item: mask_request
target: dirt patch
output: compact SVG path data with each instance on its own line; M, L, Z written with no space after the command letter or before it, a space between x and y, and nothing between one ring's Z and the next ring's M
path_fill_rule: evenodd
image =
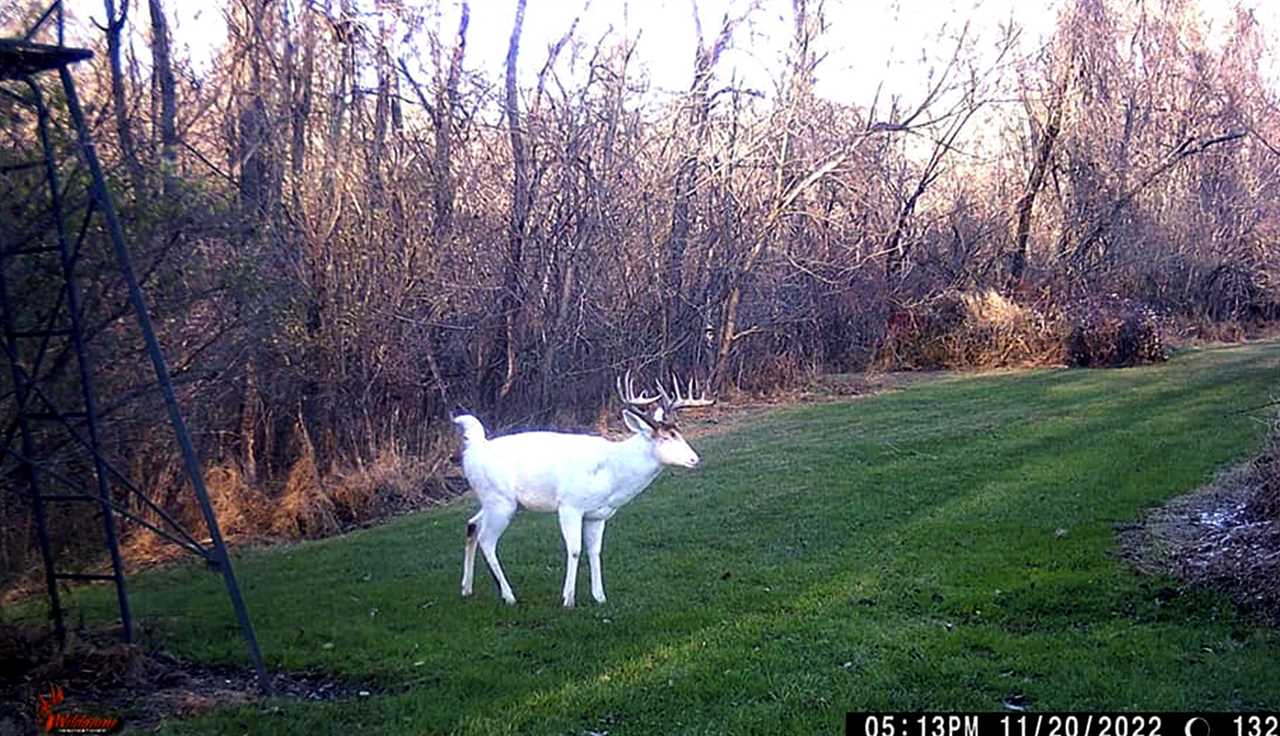
M1121 554L1144 573L1171 575L1190 585L1204 586L1225 592L1247 609L1259 612L1276 625L1280 625L1280 523L1256 513L1253 503L1261 487L1256 462L1246 462L1222 473L1210 484L1150 511L1136 524L1121 531Z
M59 648L51 635L0 623L0 736L37 733L35 718L37 698L56 686L66 694L56 711L122 718L125 732L149 730L165 720L194 717L210 709L263 701L253 670L199 665L157 650L121 643L118 631L69 632L66 645ZM272 673L274 697L313 701L357 699L384 692L372 683L344 681L322 673Z

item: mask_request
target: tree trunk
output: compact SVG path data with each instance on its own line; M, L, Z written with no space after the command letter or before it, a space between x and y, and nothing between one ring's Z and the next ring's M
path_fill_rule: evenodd
M128 0L124 4L117 17L115 0L104 0L107 19L107 30L108 52L111 75L111 89L113 110L122 157L128 169L132 183L140 199L145 191L145 172L139 160L129 119L125 85L125 79L121 55L121 38L128 14Z
M1041 131L1035 156L1023 195L1019 199L1016 206L1016 226L1013 251L1009 263L1009 282L1015 284L1021 280L1024 274L1028 255L1028 243L1034 205L1036 199L1043 186L1053 155L1055 143L1060 131L1063 102L1060 96L1054 102L1043 130Z
M903 246L902 237L910 221L920 197L924 194L931 179L926 174L918 182L912 193L904 202L896 219L894 227L887 237L883 249L886 254L886 278L891 283L902 276L906 261L910 253L909 249Z
M447 239L452 229L455 189L451 171L451 155L452 131L454 112L458 105L458 89L466 45L466 38L470 13L469 3L464 1L462 5L459 27L445 83L438 92L434 124L435 132L435 153L432 163L435 184L433 198L435 217L433 228L437 243Z
M513 190L509 225L507 258L501 303L501 312L503 316L503 329L498 338L498 344L505 355L505 373L498 392L498 398L505 398L512 389L517 371L516 325L521 307L520 285L523 247L531 194L529 182L528 163L524 135L520 122L516 81L517 63L520 39L527 0L517 0L515 20L506 58L505 109L511 140L513 160Z
M394 74L394 69L391 64L390 45L394 42L386 24L385 13L379 13L377 48L375 59L377 78L377 87L374 114L374 127L371 151L368 161L368 175L373 195L377 201L383 200L382 171L391 112L391 79ZM382 2L377 2L374 7L382 9Z
M156 79L160 98L160 111L159 122L161 150L162 191L164 198L170 201L174 195L178 172L177 159L178 139L176 121L176 88L171 59L169 31L162 0L149 0L149 5L152 39L153 73Z

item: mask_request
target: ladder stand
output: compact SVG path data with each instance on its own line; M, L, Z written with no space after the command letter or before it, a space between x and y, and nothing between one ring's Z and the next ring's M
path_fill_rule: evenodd
M0 468L17 465L5 486L24 485L31 507L55 631L60 641L66 638L65 610L59 594L60 582L101 580L114 586L124 641L134 640L134 625L120 551L117 518L139 525L199 557L220 572L263 691L269 693L271 684L209 496L200 464L176 398L167 364L158 342L69 67L92 57L92 51L65 46L62 0L55 0L23 38L0 39L0 100L33 121L39 155L24 160L0 161L0 206L13 209L0 212L0 332L11 386L0 402L13 402L0 427ZM77 270L87 260L87 246L94 239L109 241L113 275L123 278L130 308L140 332L196 499L209 533L203 543L113 465L103 453L102 415L94 385L94 361L88 338L85 300ZM101 519L101 535L111 563L109 574L60 569L48 521L67 504L95 504ZM61 129L43 80L56 73L57 85L49 84L69 120ZM31 41L55 18L57 44ZM68 457L87 469L89 484L66 469ZM130 502L147 510L154 521L130 510ZM39 281L44 288L30 288L30 281Z

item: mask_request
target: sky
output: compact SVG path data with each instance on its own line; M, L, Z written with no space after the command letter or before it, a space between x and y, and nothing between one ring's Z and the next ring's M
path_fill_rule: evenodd
M952 48L947 39L970 20L970 39L980 56L991 55L1002 24L1014 22L1021 28L1020 47L1025 53L1038 47L1052 31L1062 0L827 0L824 7L829 26L823 42L827 56L817 72L817 93L838 102L867 107L883 83L882 97L897 93L909 101L924 93L930 69L941 65ZM527 0L520 66L526 82L532 81L550 46L581 15L577 36L591 44L612 27L615 34L640 35L634 59L648 70L653 90L675 92L689 87L695 37L691 0ZM790 37L791 0L759 0L759 7L720 61L720 78L735 77L743 85L771 93ZM500 78L514 15L515 0L472 0L466 66ZM225 33L221 0L168 0L176 42L187 49L198 71L217 55ZM726 12L739 14L750 0L696 0L705 37L713 39ZM1200 8L1211 28L1210 43L1220 43L1234 5L1231 0L1199 0ZM1243 0L1243 6L1252 8L1274 39L1280 31L1280 0ZM461 0L439 0L438 23L448 38L456 28ZM77 16L102 21L102 0L66 0ZM146 22L146 0L131 0L140 26ZM375 0L357 0L359 6L372 10ZM1271 78L1280 78L1273 67Z
M841 101L868 104L882 78L889 89L909 90L923 87L928 69L921 64L922 52L941 53L938 40L940 30L955 31L971 18L980 43L994 38L999 24L1012 18L1025 27L1030 42L1051 31L1057 13L1043 3L1014 0L901 0L880 3L866 0L827 0L825 8L830 28L825 38L828 56L818 73L818 93ZM635 59L648 70L653 88L660 92L686 90L691 80L696 35L691 0L528 0L521 45L521 72L531 82L546 56L547 50L580 15L577 36L592 44L609 30L620 37L640 34ZM734 35L734 45L721 58L719 70L723 78L734 76L747 86L771 92L791 35L791 0L760 0L758 9ZM472 0L466 66L500 78L513 22L515 0ZM214 39L226 33L217 3L182 0L177 15L178 39L190 45L196 59L206 60L214 54ZM725 13L739 15L751 0L696 0L707 43L718 33ZM439 24L447 38L456 30L461 1L440 0ZM91 6L99 4L94 0L70 0ZM372 6L372 0L361 0L361 6Z
M936 50L938 29L945 23L954 31L969 17L991 37L1019 6L1020 22L1032 24L1036 33L1049 30L1055 14L1038 9L1038 4L1015 0L987 0L975 8L971 1L879 2L829 0L825 9L830 27L824 39L828 56L818 71L818 93L845 102L869 101L881 78L891 87L904 89L916 86L926 70L918 68L923 49ZM579 27L583 38L595 40L612 24L617 32L640 33L636 57L649 69L653 85L660 90L685 90L690 83L696 37L691 0L641 0L623 4L620 0L593 0ZM763 0L748 24L737 31L734 45L720 60L723 78L734 75L748 86L771 92L791 37L791 0ZM512 2L486 0L472 4L473 39L467 51L478 65L492 58L500 68L512 22ZM583 5L573 0L530 0L525 29L529 62L540 61L547 45L565 31ZM726 11L738 16L747 4L744 0L698 0L703 33L709 44L718 32Z

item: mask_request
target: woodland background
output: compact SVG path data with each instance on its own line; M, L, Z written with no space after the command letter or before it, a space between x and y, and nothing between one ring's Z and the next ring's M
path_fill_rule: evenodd
M745 2L686 49L693 82L680 96L651 95L646 71L633 61L636 37L582 38L572 25L551 49L520 46L525 0L513 0L505 77L489 78L467 57L468 5L458 26L442 27L433 0L239 0L222 3L230 37L210 68L199 73L175 51L167 20L175 0L104 0L92 15L105 26L76 41L97 51L75 71L99 147L225 530L236 536L314 537L441 493L453 442L446 415L459 404L484 417L493 431L529 426L602 427L612 417L613 378L624 369L697 376L722 395L783 390L827 372L1061 364L1115 365L1162 359L1165 336L1236 339L1275 320L1280 309L1280 89L1265 67L1274 39L1246 9L1237 10L1225 44L1213 47L1190 0L1065 0L1053 36L1031 53L1017 51L1017 26L977 43L970 27L946 30L921 99L880 98L868 108L839 105L813 93L827 24L821 1L792 0L790 51L770 90L747 88L716 70L758 7ZM187 521L196 519L146 362L105 247L81 259L110 452L153 498ZM0 493L0 582L8 586L36 567L30 508L21 493ZM0 97L0 164L31 158L34 123ZM27 220L34 180L6 173L2 195L6 241ZM98 539L97 522L88 514L58 517L59 535L70 548ZM0 17L7 37L28 26L44 7L32 4ZM24 299L48 299L57 281L27 273ZM76 391L67 364L48 366L50 381ZM63 445L68 474L88 472ZM519 84L524 68L538 69L535 85ZM129 535L139 554L150 536Z

